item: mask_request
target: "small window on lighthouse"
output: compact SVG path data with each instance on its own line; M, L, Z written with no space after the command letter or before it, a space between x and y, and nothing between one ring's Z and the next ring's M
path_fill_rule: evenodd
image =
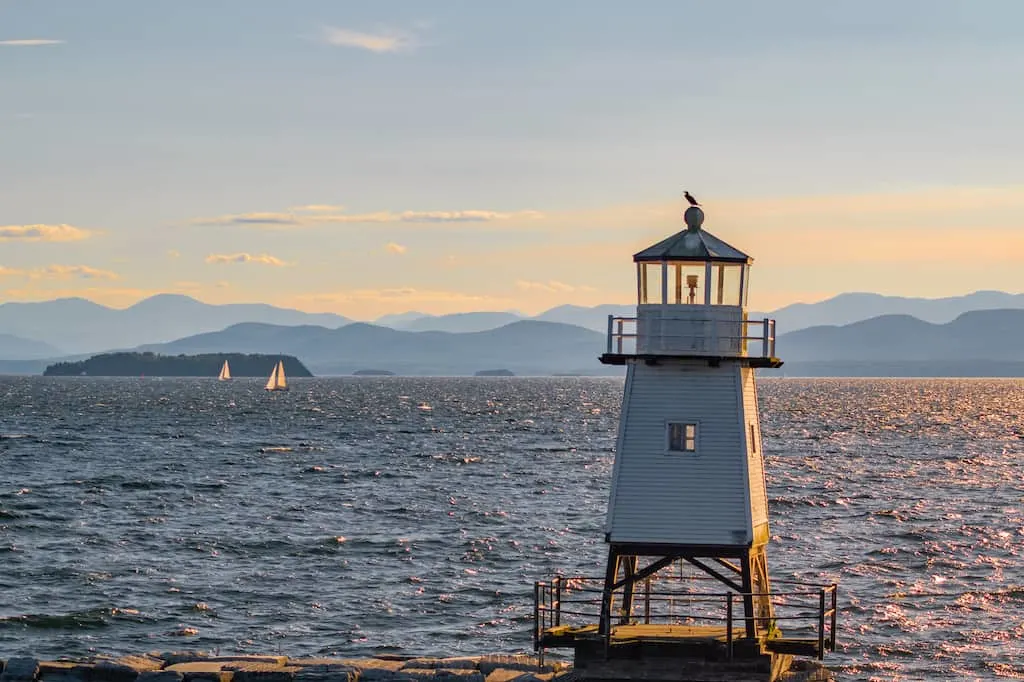
M696 452L697 425L693 423L671 422L667 424L668 432L668 448L671 451L688 452Z

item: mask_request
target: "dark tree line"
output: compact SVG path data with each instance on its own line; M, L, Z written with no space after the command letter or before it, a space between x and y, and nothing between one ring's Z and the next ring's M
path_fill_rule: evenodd
M56 363L45 368L44 376L152 376L175 377L217 377L223 364L227 359L232 377L269 377L277 361L283 361L286 377L312 377L309 371L295 356L256 354L222 353L191 355L161 355L148 352L142 353L122 352L97 355L82 361Z

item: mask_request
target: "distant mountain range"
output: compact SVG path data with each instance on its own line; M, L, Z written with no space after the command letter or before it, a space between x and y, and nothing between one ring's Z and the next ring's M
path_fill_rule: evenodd
M38 344L39 350L30 355L15 355L8 351L6 345L0 345L0 359L25 359L31 357L44 357L48 346L58 351L49 357L68 354L83 354L116 349L129 349L141 344L164 342L199 333L220 330L233 324L254 321L283 325L315 324L335 327L351 322L348 318L329 313L315 314L261 304L237 304L215 305L203 303L187 296L171 294L162 294L145 299L126 309L115 309L80 298L69 298L33 303L8 302L0 305L0 332L19 338L19 342Z
M994 291L980 291L962 296L934 299L888 296L870 293L847 293L813 304L794 304L769 312L751 312L751 319L769 317L775 319L779 333L785 333L819 325L843 325L884 315L909 315L926 322L943 323L951 321L965 312L990 309L1024 309L1024 294L1012 294ZM490 329L522 319L556 322L575 325L603 333L606 329L608 315L633 316L636 312L633 304L608 304L592 307L565 305L556 307L531 318L510 311L461 313L437 316L416 312L379 317L374 324L405 330L463 332Z
M208 305L185 296L160 295L120 311L77 298L40 303L8 303L0 305L0 373L33 373L41 371L45 360L74 360L98 351L141 349L164 353L284 353L298 356L316 374L348 374L367 367L403 374L466 374L501 367L519 374L597 374L613 371L598 364L595 357L603 351L608 314L632 316L634 305L559 306L527 320L513 311L480 312L435 316L412 312L381 317L376 324L356 323L337 315L307 313L258 304ZM816 304L786 306L767 315L778 321L777 353L786 361L786 374L951 374L1018 375L1015 363L1024 363L1024 296L999 292L978 292L969 295L942 299L919 299L848 293Z
M968 312L945 324L932 324L907 315L886 315L843 326L819 326L792 332L781 336L777 341L777 354L804 361L924 361L967 360L1016 361L1024 360L1024 310L984 310Z
M817 303L809 304L792 304L768 313L768 317L775 319L780 333L786 333L814 326L829 325L844 325L885 315L902 315L914 317L922 321L940 324L952 321L964 313L981 310L1010 309L1024 309L1024 294L1012 294L996 291L979 291L966 295L934 299L891 296L869 293L845 293ZM752 313L751 317L766 317L765 313L757 314Z
M412 375L465 375L500 367L521 375L543 375L556 373L615 374L620 370L599 365L597 357L605 345L605 335L576 326L528 320L521 320L496 329L464 333L403 331L364 323L354 323L336 329L314 326L287 327L255 323L234 325L222 331L193 336L169 343L143 346L139 350L165 354L191 354L232 352L289 354L299 358L317 375L349 374L368 368Z
M0 360L19 359L41 359L57 357L64 354L63 351L47 343L24 338L10 334L0 333Z

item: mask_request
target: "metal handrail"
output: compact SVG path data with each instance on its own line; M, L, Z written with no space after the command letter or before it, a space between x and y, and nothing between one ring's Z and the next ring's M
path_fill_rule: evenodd
M746 623L766 624L770 627L785 622L810 624L816 632L818 658L823 659L825 651L836 651L837 584L797 584L808 589L763 593L759 592L687 593L652 591L648 579L638 597L643 599L642 617L645 624L661 622L677 622L681 620L723 622L726 626L726 645L731 660L734 640L745 638L736 636L736 624L741 622L740 631L746 633ZM600 579L555 577L550 581L535 582L534 624L534 649L540 651L545 631L562 624L563 616L599 620L603 601L608 597L603 588L591 587L586 584L601 584ZM765 616L735 616L733 600L737 598L758 598L767 597L775 607L784 608L795 612ZM695 612L654 613L651 605L664 604L689 603L694 605L701 603L724 603L724 616L716 616ZM809 600L816 596L816 602L792 604L782 600L788 597L801 597ZM607 647L614 631L614 627L607 627L605 633ZM571 598L573 593L581 594L580 598Z

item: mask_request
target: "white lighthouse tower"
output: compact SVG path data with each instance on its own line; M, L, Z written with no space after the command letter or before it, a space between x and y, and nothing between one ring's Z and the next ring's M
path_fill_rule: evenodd
M606 583L607 599L600 626L609 629L613 609L629 609L631 577L640 572L639 556L656 557L652 565L682 559L742 594L746 636L753 637L771 621L772 609L765 554L769 537L768 515L754 368L782 366L774 354L774 320L747 320L747 302L752 258L705 231L703 209L691 205L684 214L686 229L636 254L638 302L634 333L628 333L626 319L611 319L605 363L628 366L606 528L609 550Z
M577 670L586 678L706 679L707 665L718 665L722 679L778 679L793 654L820 658L835 646L836 586L787 584L785 592L772 592L765 553L769 540L769 518L755 377L756 368L777 368L774 319L749 320L747 310L752 258L703 229L704 211L695 204L684 211L685 229L634 255L637 280L637 313L633 318L610 317L603 363L627 367L605 532L608 554L604 580L588 588L587 578L560 578L535 584L536 648L574 646ZM660 662L675 660L673 671L637 667L646 657ZM597 624L573 624L573 619L587 613L584 602L596 607ZM610 660L634 666L609 672Z

